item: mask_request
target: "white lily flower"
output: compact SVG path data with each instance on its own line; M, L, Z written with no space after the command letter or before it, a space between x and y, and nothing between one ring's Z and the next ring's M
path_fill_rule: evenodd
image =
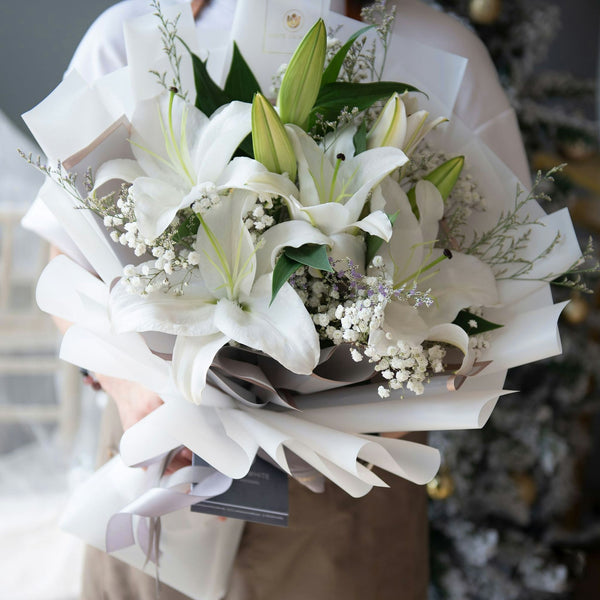
M178 211L204 196L211 196L229 188L244 187L248 164L242 169L232 168L239 159L230 162L235 150L251 130L251 104L233 102L216 111L210 118L172 93L165 93L139 104L132 119L133 130L131 138L131 146L135 159L119 159L109 161L101 166L96 175L96 187L116 178L133 184L130 190L135 203L135 212L139 229L146 239L153 240L167 228ZM253 164L258 172L265 168L254 161L242 159Z
M422 139L433 129L449 119L442 117L427 121L430 112L423 110L418 110L408 116L406 104L398 93L394 93L387 102L375 123L367 135L367 149L390 146L403 150L407 156L411 155Z
M318 337L310 316L299 297L289 284L284 284L271 305L271 272L256 278L256 249L242 219L255 202L255 194L237 189L202 216L195 249L203 257L197 272L193 272L183 297L157 291L144 296L129 293L123 279L111 291L110 306L111 320L116 331L157 331L177 335L173 356L173 372L179 388L190 401L201 403L207 372L217 351L230 340L266 353L295 373L309 374L317 364L320 352ZM176 284L180 275L174 274L172 283Z
M358 230L389 240L391 236L391 227L388 216L382 211L372 211L366 217L360 218L371 190L393 171L406 163L408 159L401 150L388 148L366 151L357 156L338 154L332 157L331 150L326 152L307 134L296 125L286 125L298 162L298 188L278 174L262 174L252 179L249 183L253 188L260 184L271 192L280 194L286 201L292 222L296 222L296 234L292 236L293 242L285 245L297 246L308 243L328 244L332 259L349 258L362 269L365 249L361 238L356 235ZM265 250L274 259L281 244L292 231L283 232L283 228L292 229L289 225L282 223L271 228L268 233ZM334 147L348 147L347 139L352 133L349 128L344 134L344 139ZM265 266L264 270L272 266L272 262Z
M390 242L382 248L381 252L396 289L417 287L420 292L428 291L434 302L431 306L413 307L393 299L387 304L382 329L389 337L375 336L370 341L375 345L389 344L389 338L417 343L427 340L443 341L458 346L466 356L465 364L470 362L468 337L462 329L452 323L460 310L473 306L490 306L498 303L498 295L495 278L489 266L476 258L462 253L433 248L444 209L442 197L436 187L428 181L420 181L416 187L416 201L419 212L419 220L413 213L407 196L395 181L388 179L382 185L380 189L389 207L398 212Z

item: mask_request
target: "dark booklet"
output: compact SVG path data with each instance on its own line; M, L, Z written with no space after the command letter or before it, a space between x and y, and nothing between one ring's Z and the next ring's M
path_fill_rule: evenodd
M228 491L220 495L196 504L192 506L192 511L205 513L271 525L287 526L289 510L288 487L288 478L287 474L261 458L257 457L252 465L248 475L241 479L234 479L232 484ZM193 465L208 465L202 459L194 454Z

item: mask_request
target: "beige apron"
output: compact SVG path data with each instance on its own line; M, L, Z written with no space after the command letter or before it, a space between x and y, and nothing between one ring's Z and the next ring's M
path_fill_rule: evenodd
M392 475L381 473L382 477L391 485L390 489L375 488L364 498L354 499L332 484L327 484L324 494L315 494L294 481L290 481L290 525L286 528L250 523L246 525L234 567L230 589L225 600L425 600L427 595L428 573L427 522L425 489ZM155 582L153 578L93 548L88 548L84 569L82 600L156 600ZM122 431L115 404L111 401L105 412L101 433L100 462L106 462L116 452ZM161 584L160 600L186 600L187 596Z

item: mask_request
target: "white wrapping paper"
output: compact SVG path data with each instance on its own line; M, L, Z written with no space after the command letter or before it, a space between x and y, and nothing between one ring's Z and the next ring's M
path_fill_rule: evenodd
M171 450L184 444L228 477L244 477L260 447L285 471L290 472L285 450L289 450L355 497L366 494L373 486L386 486L385 482L363 466L358 458L422 485L434 476L441 461L437 450L411 442L368 435L373 432L482 428L501 395L506 369L561 352L556 325L562 305L554 306L546 282L500 282L502 305L488 310L485 317L506 325L493 333L489 351L480 359L492 362L452 392L447 377L435 377L420 397L394 395L383 402L376 394L377 385L335 389L320 376L294 382L299 410L286 412L249 408L213 386L207 387L203 406L194 406L182 398L173 383L169 359L150 352L147 336L111 332L107 301L111 282L121 275L123 260L95 218L85 211L73 209L73 202L56 184L46 183L39 198L65 230L57 235L30 215L28 225L56 241L73 259L62 257L49 264L38 286L38 303L45 310L76 323L65 336L60 356L87 369L142 383L159 393L166 403L126 432L121 443L121 456L107 464L72 498L63 522L66 529L104 550L107 522L152 486L145 471L130 467L153 464ZM163 57L147 51L146 45L157 35L147 19L128 24L126 31L129 66L89 86L74 72L50 97L26 115L26 121L50 159L71 159L72 168L95 167L109 156L126 158L128 123L135 101L153 94L157 86L147 69L164 70ZM194 598L209 600L223 595L241 529L238 522L179 511L163 517L160 579ZM434 115L451 115L460 97L460 87L468 64L465 58L416 41L395 36L392 43L394 57L419 56L419 60L390 60L384 78L412 83L430 95L422 104ZM455 118L431 139L449 154L464 154L489 203L490 211L474 214L470 226L484 232L514 201L518 179L461 119ZM292 34L278 41L273 33L294 6L283 0L239 0L233 33L266 92L273 72L290 56ZM535 278L564 269L580 255L574 233L565 212L546 217L537 203L524 209L546 224L532 229L532 252L540 251L558 230L562 241L530 277ZM211 74L221 73L228 45L207 35L198 42L188 13L184 14L181 32L189 45L208 58ZM146 557L137 545L117 552L116 556L142 569ZM328 25L343 25L339 37L346 37L362 25L333 13L328 16ZM303 3L305 24L328 12L328 2ZM267 14L271 28L257 45L256 30L263 27ZM164 336L157 338L167 355L172 339ZM192 86L187 62L184 66L184 86ZM115 82L124 87L124 95L114 94ZM505 116L488 125L494 131ZM215 44L215 53L206 53L209 44ZM101 281L87 271L97 272Z
M229 574L243 528L243 522L232 519L222 521L218 517L194 513L188 510L180 510L162 517L160 545L161 551L158 574L161 581L196 600L218 600L226 594ZM112 516L139 497L150 485L148 472L141 469L128 468L118 456L105 465L73 494L61 519L61 527L99 549L106 552L106 532L108 523ZM146 556L139 545L135 544L127 548L114 552L113 556L153 576L157 575L154 562L146 562ZM133 529L137 537L142 529L137 527L140 518L136 518ZM93 519L88 511L93 505Z

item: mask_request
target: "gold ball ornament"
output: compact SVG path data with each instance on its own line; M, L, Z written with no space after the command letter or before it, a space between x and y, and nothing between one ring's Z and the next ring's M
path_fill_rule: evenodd
M449 472L445 469L439 472L434 479L431 480L427 485L427 491L430 498L434 500L444 500L450 497L454 492L454 482Z
M595 149L593 145L585 140L581 139L577 139L562 143L558 146L563 156L573 162L579 161L583 161L592 157L595 153Z
M587 318L590 310L589 305L581 296L580 293L572 296L571 300L564 310L564 315L567 322L573 325L577 325L583 323Z
M469 5L469 18L475 23L481 25L490 25L496 22L499 17L502 10L502 0L470 0Z

